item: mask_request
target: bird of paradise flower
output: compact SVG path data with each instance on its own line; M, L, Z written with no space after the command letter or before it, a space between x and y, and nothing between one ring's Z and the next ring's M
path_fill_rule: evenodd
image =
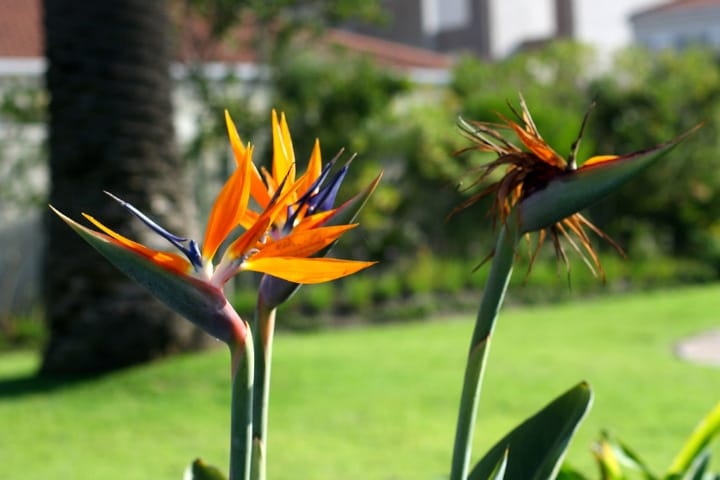
M243 146L228 114L228 128L237 167L220 191L211 209L201 246L194 240L169 232L131 204L110 193L108 195L176 248L180 253L160 251L135 242L112 230L90 215L83 213L84 217L100 231L93 230L76 222L51 206L54 212L93 246L104 254L114 247L134 256L143 262L194 285L202 284L206 289L219 289L234 275L242 271L256 271L301 284L326 282L352 274L370 266L376 262L311 257L358 224L324 225L340 210L324 207L333 201L343 177L337 177L328 189L319 188L329 169L319 170L320 162L319 148L317 144L306 173L295 181L295 158L284 153L275 157L272 176L266 176L271 186L260 189L258 170L252 161L253 146ZM241 226L246 230L226 247L221 248L233 231ZM251 195L263 209L255 211L248 205ZM273 111L273 126L287 129L285 121L278 123ZM283 152L291 151L292 146L286 142L280 147ZM144 284L134 269L129 275Z
M509 105L518 122L499 114L502 123L460 120L459 125L462 133L474 143L457 153L475 150L497 154L497 159L481 166L477 176L468 188L484 183L500 168L505 167L504 175L471 196L454 210L453 214L470 206L485 197L492 197L492 203L488 213L495 229L499 223L504 223L518 205L535 193L543 190L550 182L581 176L590 170L599 167L598 172L614 163L621 163L664 148L675 141L628 155L597 155L586 160L578 168L577 153L592 107L588 110L583 118L578 136L572 146L567 160L546 143L537 128L528 109L524 98L520 96L520 111ZM623 249L610 237L577 211L573 211L551 223L528 230L524 236L530 245L530 232L537 231L538 238L529 260L528 275L540 249L549 236L557 258L569 269L570 265L561 237L578 254L594 275L604 278L604 272L599 258L592 244L587 229L610 244L621 256L626 257ZM518 147L503 135L503 130L510 129L525 148ZM484 264L495 254L492 250L479 264Z
M138 243L114 231L90 215L82 214L97 230L81 225L51 206L52 210L92 246L123 272L148 289L159 299L210 334L228 344L232 355L233 397L232 402L230 479L243 478L252 470L257 478L265 478L265 447L271 342L276 308L301 284L326 282L353 274L370 266L376 262L328 258L324 256L341 235L358 225L352 221L379 183L381 174L363 190L337 208L333 205L348 167L348 163L331 177L334 160L322 167L319 141L316 141L305 174L298 176L291 138L285 117L272 111L273 158L272 171L258 170L252 160L253 148L251 144L244 145L229 114L225 114L227 127L236 167L218 194L211 209L202 243L168 231L131 204L110 193L111 198L176 248L178 252L160 251ZM259 291L256 315L252 324L243 320L231 306L222 290L229 279L243 270L264 273ZM202 463L195 462L192 468L201 468Z

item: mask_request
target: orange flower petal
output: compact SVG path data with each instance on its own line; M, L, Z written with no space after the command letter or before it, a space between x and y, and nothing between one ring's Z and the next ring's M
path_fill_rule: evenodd
M261 207L265 208L270 200L266 187L259 172L248 156L248 147L244 146L238 133L235 124L226 109L225 116L227 130L237 167L241 168L248 160L252 166L250 174L250 194Z
M542 160L549 164L562 168L564 168L566 162L539 136L530 134L518 124L510 120L505 119L509 126L513 129L520 140L527 148L538 156Z
M305 173L297 181L302 183L298 191L301 195L306 193L321 174L322 170L322 166L320 144L318 139L316 139L314 145Z
M258 218L256 222L228 247L230 258L237 258L244 255L261 240L280 212L284 212L287 205L288 197L295 193L299 185L295 184L263 212Z
M274 195L277 190L281 180L277 182L273 176L266 168L262 167L261 170L262 177L267 185L266 190L269 195Z
M212 259L220 245L231 231L235 228L248 206L250 190L250 169L252 153L252 147L247 152L245 163L237 168L220 192L213 205L208 222L202 247L202 258Z
M314 229L298 231L294 230L287 236L266 245L256 254L252 258L260 258L276 256L308 257L334 242L345 232L357 226L357 224L322 227Z
M271 223L269 216L263 215L247 230L228 247L228 254L231 259L239 258L244 255L250 250L255 247L258 242L266 235Z
M236 162L237 167L241 167L246 160L247 150L243 144L237 131L236 127L227 110L225 110L226 127Z
M581 167L581 169L587 167L604 163L615 160L621 157L617 155L601 155L592 157L585 161Z
M251 163L250 182L250 192L252 197L261 208L265 208L269 205L271 198L267 188L260 173L255 165Z
M84 217L103 232L107 235L103 235L86 228L69 219L55 210L66 222L70 222L90 233L96 236L102 235L105 239L146 258L152 261L156 264L169 270L185 275L191 270L191 266L188 260L184 257L175 253L158 251L133 241L114 231L107 227L90 215L83 213Z
M240 217L238 220L238 224L242 226L243 228L248 229L254 224L256 223L260 215L253 211L248 208Z
M291 138L284 114L282 114L279 122L277 114L273 109L272 114L273 159L272 164L272 176L279 185L287 176L286 185L292 185L295 181L295 157Z
M376 263L370 262L321 258L270 257L260 258L252 257L243 263L242 269L264 273L295 283L309 284L330 281L353 274Z
M331 210L315 213L310 216L303 217L298 224L294 226L294 230L297 231L306 230L316 228L322 225L336 213L337 213L338 209L336 208Z

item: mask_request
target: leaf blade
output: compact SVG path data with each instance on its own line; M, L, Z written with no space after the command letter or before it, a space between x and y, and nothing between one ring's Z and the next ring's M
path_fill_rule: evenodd
M592 392L587 382L581 382L554 400L534 415L526 420L495 444L475 466L468 476L468 480L486 479L498 463L505 450L509 449L509 455L504 479L516 479L520 480L552 478L560 468L560 464L569 443L579 424L585 416L592 402ZM542 444L542 449L535 448Z

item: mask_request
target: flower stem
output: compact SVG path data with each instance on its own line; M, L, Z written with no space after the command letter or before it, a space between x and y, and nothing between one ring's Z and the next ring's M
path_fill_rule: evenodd
M253 392L253 377L254 373L253 366L253 343L251 334L249 330L244 343L231 345L232 365L231 429L230 462L230 471L229 480L250 480L251 458Z
M510 217L501 228L498 236L494 256L478 313L468 355L458 417L451 469L450 480L465 480L467 476L471 452L473 428L475 424L477 408L486 361L489 350L491 335L511 276L517 238L515 218Z
M252 446L253 450L252 457L252 480L265 480L267 467L267 450L268 418L272 349L276 309L268 307L259 296L253 328L257 334L254 341L255 351L259 353L255 359L254 372L257 384L253 392L253 417Z

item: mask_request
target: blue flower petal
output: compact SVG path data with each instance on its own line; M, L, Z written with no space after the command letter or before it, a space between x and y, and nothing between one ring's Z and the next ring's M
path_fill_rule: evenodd
M167 240L182 252L188 259L196 270L202 269L203 264L201 254L197 244L198 243L193 240L173 234L168 231L131 204L125 201L109 192L105 191L105 193L117 202L152 230ZM188 241L188 248L183 244Z

